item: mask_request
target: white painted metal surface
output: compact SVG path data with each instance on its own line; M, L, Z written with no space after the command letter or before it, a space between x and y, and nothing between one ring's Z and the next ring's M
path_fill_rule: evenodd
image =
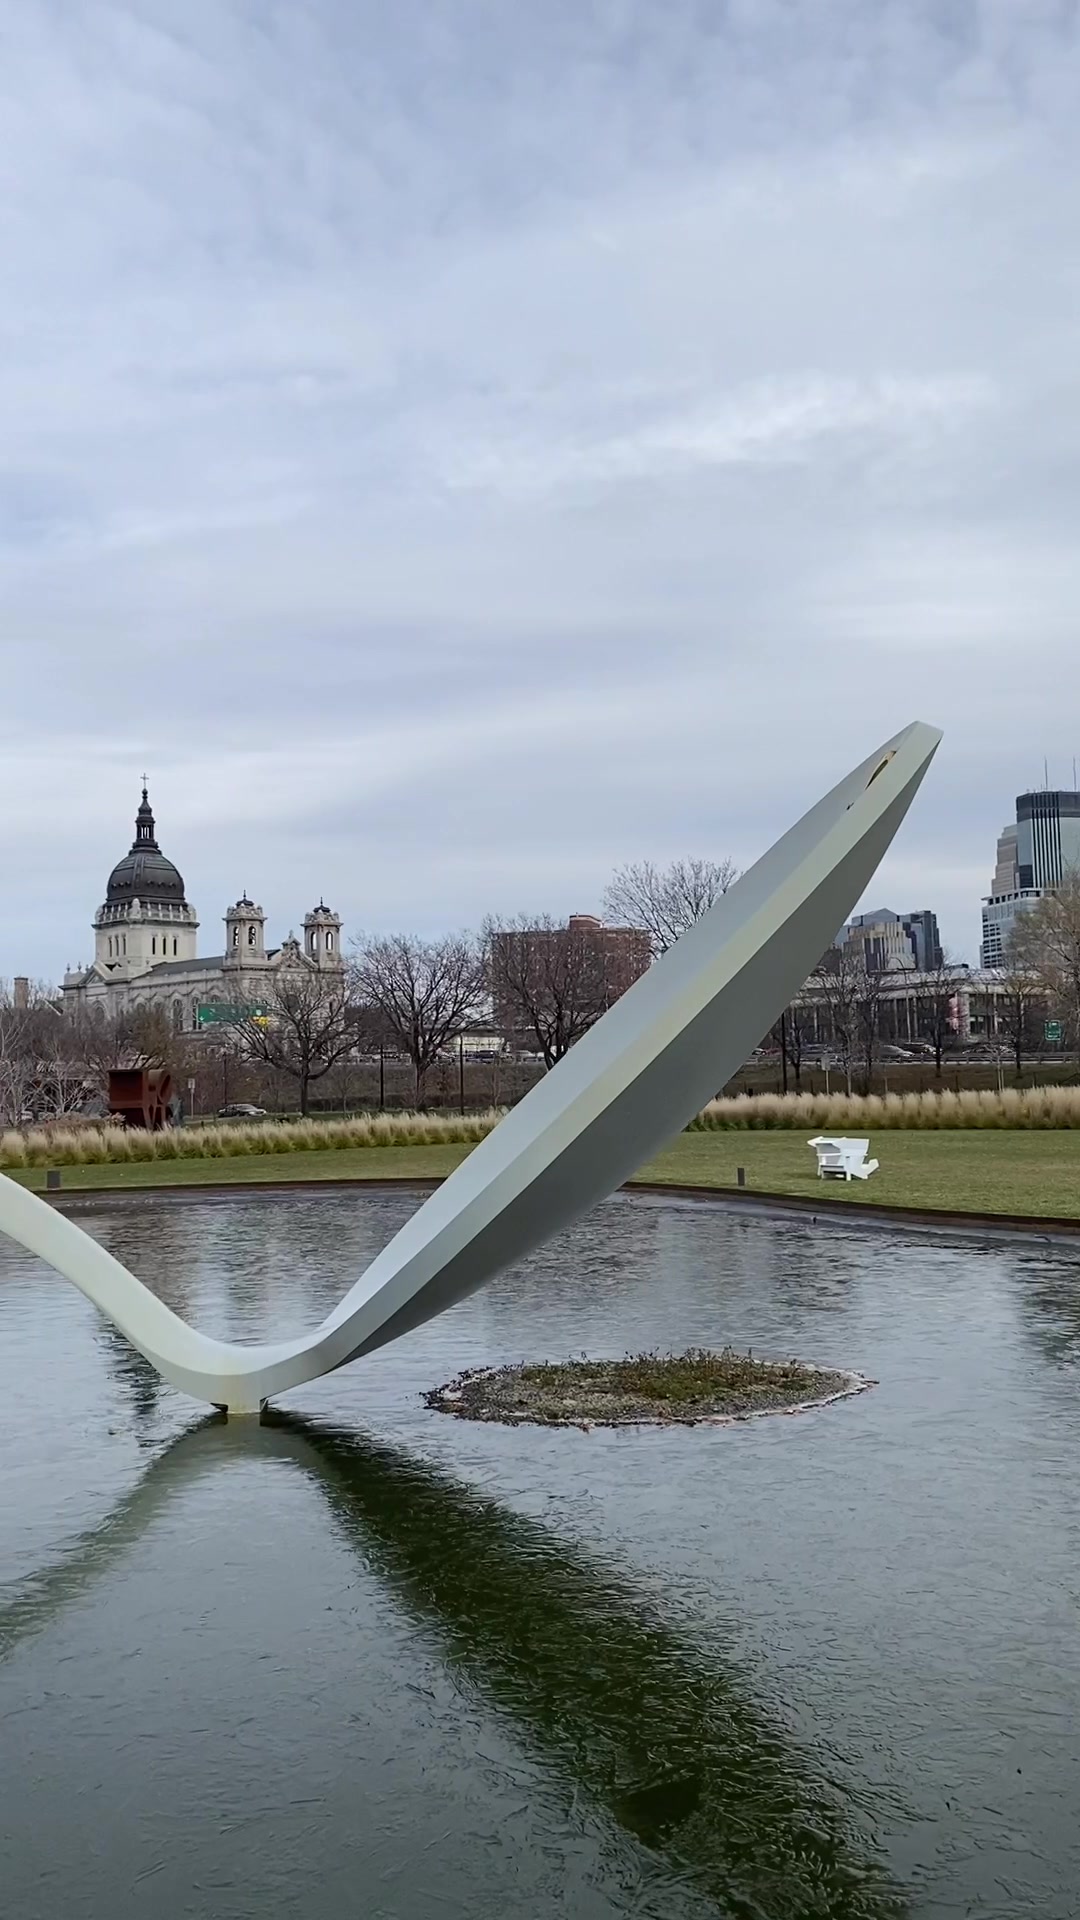
M252 1347L217 1341L187 1325L75 1223L17 1184L0 1175L0 1228L79 1287L171 1384L196 1398L237 1411L256 1411L264 1400L361 1356L441 1312L606 1196L676 1135L736 1070L798 990L860 897L910 805L941 737L935 729L916 722L877 751L821 800L660 959L423 1204L318 1327L294 1338Z
M819 1178L838 1177L850 1182L854 1178L865 1180L879 1168L878 1159L868 1160L869 1139L838 1136L818 1136L808 1143L817 1152L817 1173Z

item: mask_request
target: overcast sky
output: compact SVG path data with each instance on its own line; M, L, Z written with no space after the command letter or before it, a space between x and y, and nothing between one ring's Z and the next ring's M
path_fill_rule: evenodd
M1072 0L543 0L137 0L32 0L7 17L0 77L0 973L54 977L92 952L91 918L127 845L145 767L164 848L183 870L206 952L221 950L220 914L245 887L265 906L277 939L324 893L352 930L476 925L487 910L593 910L615 863L696 853L750 861L838 776L912 717L944 726L945 744L867 904L937 908L949 946L974 960L997 834L1026 785L1069 785L1080 746L1080 30Z

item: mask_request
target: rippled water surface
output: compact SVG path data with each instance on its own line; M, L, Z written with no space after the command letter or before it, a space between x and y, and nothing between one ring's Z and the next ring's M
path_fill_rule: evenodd
M1071 1920L1080 1907L1080 1258L1066 1245L970 1243L733 1214L722 1207L622 1196L484 1292L372 1358L286 1396L274 1424L218 1423L165 1387L64 1281L0 1242L0 1910L8 1920L430 1916L837 1916L849 1920L970 1915ZM208 1331L246 1340L314 1323L418 1202L414 1193L102 1201L79 1218L173 1305ZM567 1432L466 1425L423 1409L421 1391L476 1362L725 1342L869 1371L881 1384L835 1408L726 1429Z

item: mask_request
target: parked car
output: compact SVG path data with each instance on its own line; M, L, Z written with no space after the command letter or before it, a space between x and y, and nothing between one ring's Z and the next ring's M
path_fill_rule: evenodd
M227 1118L246 1118L265 1117L267 1110L255 1105L247 1103L238 1103L224 1106L218 1110L218 1117Z

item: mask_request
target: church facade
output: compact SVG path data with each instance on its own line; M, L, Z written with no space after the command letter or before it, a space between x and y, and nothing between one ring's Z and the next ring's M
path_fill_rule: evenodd
M182 876L158 845L154 817L144 785L132 845L110 874L105 899L94 918L95 958L87 967L68 969L63 982L64 1006L75 1014L100 1008L112 1016L146 1006L164 1011L178 1031L197 1032L223 1018L238 1003L253 1006L272 994L273 982L283 969L340 977L344 969L340 919L322 901L304 917L302 940L291 932L278 948L265 947L265 913L246 894L226 910L224 951L208 957L198 954L198 916L187 900Z

